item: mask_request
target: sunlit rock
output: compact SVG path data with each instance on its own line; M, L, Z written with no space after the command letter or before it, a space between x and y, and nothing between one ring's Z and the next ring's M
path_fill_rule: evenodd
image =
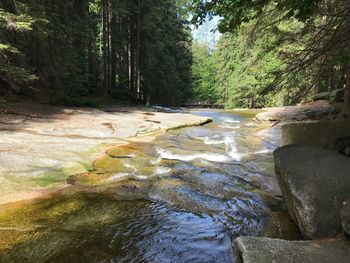
M289 212L301 230L304 237L310 239L316 239L336 236L341 230L340 210L344 201L350 197L350 163L349 158L341 155L336 152L314 147L292 145L280 148L274 152L277 178L288 207Z

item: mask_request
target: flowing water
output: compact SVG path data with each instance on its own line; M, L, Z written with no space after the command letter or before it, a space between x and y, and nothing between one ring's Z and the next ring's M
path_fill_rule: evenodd
M278 129L274 130L253 122L250 114L241 114L218 111L197 111L192 114L212 117L214 122L206 126L185 128L160 135L151 143L132 143L128 146L115 148L109 151L108 155L95 163L96 171L87 175L83 175L70 179L74 189L50 198L9 206L0 213L0 262L235 262L235 253L232 244L236 237L243 235L260 235L292 238L297 234L284 210L284 204L278 193L278 189L274 175L272 152L279 144Z

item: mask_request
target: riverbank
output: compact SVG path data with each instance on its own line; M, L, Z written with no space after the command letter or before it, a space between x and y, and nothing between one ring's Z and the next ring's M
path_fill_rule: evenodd
M65 188L69 186L66 181L74 175L87 173L95 169L93 162L102 157L107 150L113 146L121 146L133 141L143 142L150 141L157 135L167 130L208 123L210 119L193 115L184 111L174 111L170 109L140 107L106 107L102 109L82 108L70 108L56 107L38 104L22 103L8 105L6 113L0 114L0 204L25 200L44 196ZM325 102L317 102L316 104L299 107L287 107L271 109L265 109L266 113L258 114L257 119L261 121L271 121L271 116L281 115L286 116L304 116L307 111L324 112L330 109ZM255 115L257 111L240 110L240 114L251 116Z
M62 254L72 262L86 255L86 262L94 262L112 256L122 259L140 257L157 258L161 256L176 261L181 257L206 260L223 257L225 262L235 262L235 255L230 242L240 236L261 236L273 238L271 242L282 239L289 240L301 240L301 234L290 218L275 176L272 152L283 143L281 136L281 123L253 121L257 111L214 111L206 110L192 111L157 108L107 108L103 110L81 109L61 109L58 113L41 105L42 113L31 105L30 112L16 108L17 113L11 112L5 115L7 123L12 116L12 133L19 133L14 127L19 124L24 131L19 138L10 137L12 142L26 142L27 155L33 148L35 154L48 159L62 154L61 162L67 154L81 156L82 171L72 169L70 175L59 173L50 178L29 173L30 179L37 183L51 180L49 185L36 186L33 196L20 196L22 201L1 205L0 222L0 258L9 262L15 262L27 256L26 250L30 248L30 262L58 261ZM24 180L18 173L18 184L30 188L32 181ZM88 152L86 142L103 142ZM40 126L55 126L50 135ZM105 134L112 126L115 138ZM245 243L238 243L240 251L244 254ZM196 126L212 120L213 124L197 127ZM175 240L163 241L173 236L181 237ZM79 162L71 158L62 163ZM62 181L53 181L57 176L62 176ZM284 242L286 249L293 243ZM124 252L132 250L135 254L130 255ZM256 247L248 252L258 251L260 247ZM94 254L85 255L90 248ZM37 172L46 171L40 166ZM127 138L122 134L134 134ZM196 127L177 129L192 125ZM151 256L144 251L153 251ZM73 244L76 249L69 251ZM149 244L148 240L158 240ZM313 247L313 243L304 243ZM102 236L95 236L98 231ZM68 235L61 232L69 231Z
M129 139L133 138L139 141L151 140L155 135L170 129L203 124L210 122L210 118L200 117L184 112L164 112L161 108L155 109L144 107L108 107L100 110L89 108L69 108L55 107L37 104L22 103L10 105L6 113L0 114L0 204L13 202L41 197L69 186L66 181L70 176L88 172L93 169L92 162L104 155L105 151L112 146L127 144Z
M288 241L276 238L272 239L261 237L240 237L234 242L239 258L238 262L250 263L269 262L322 262L326 263L335 262L349 262L350 256L349 224L350 220L349 211L350 185L349 176L350 164L349 160L350 152L350 119L342 118L333 113L327 101L319 101L298 106L269 109L257 115L255 120L262 121L269 121L280 128L282 147L274 151L275 171L283 197L291 217L300 230L304 240Z
M224 262L236 262L232 243L238 236L259 235L276 238L295 239L299 237L299 232L286 213L273 170L272 152L279 144L278 127L271 129L271 123L253 123L253 113L200 110L190 112L193 114L212 118L214 122L207 125L174 130L161 134L152 140L152 136L143 135L132 139L130 144L110 148L102 158L98 158L93 164L94 171L77 175L69 178L70 187L49 197L9 204L1 207L0 220L0 261L9 262L17 262L25 259L29 262L74 262L78 261L91 262L114 259L120 261L145 260L156 261L161 258L168 262L177 262L182 260L209 262L220 259ZM146 143L136 141L140 139L148 139Z

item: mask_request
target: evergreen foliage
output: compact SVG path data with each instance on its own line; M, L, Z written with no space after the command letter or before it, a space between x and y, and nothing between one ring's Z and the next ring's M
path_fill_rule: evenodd
M171 106L183 105L190 99L208 104L220 104L229 108L238 107L262 107L280 105L290 105L309 100L317 93L345 88L344 115L350 115L350 0L344 0L194 0L44 0L1 0L0 5L0 96L11 94L31 97L38 100L55 104L85 106L95 106L101 101L107 102L112 99L140 101L147 105L154 104ZM214 49L212 43L192 43L191 29L188 21L192 19L198 26L209 18L219 19L218 29L224 34Z
M76 0L72 1L36 0L31 1L17 0L0 1L0 86L3 93L13 93L31 96L35 98L41 97L45 100L55 104L87 106L94 103L97 98L107 100L111 98L138 100L154 104L178 105L183 103L189 95L191 86L191 34L182 2L154 0Z
M211 89L219 98L218 102L228 107L260 107L278 105L288 105L310 100L317 93L345 88L344 114L350 116L350 0L284 0L280 1L270 0L255 1L239 0L213 0L209 1L193 0L189 3L194 14L193 21L199 24L203 23L207 17L220 16L219 28L224 34L214 52L216 73L215 89Z

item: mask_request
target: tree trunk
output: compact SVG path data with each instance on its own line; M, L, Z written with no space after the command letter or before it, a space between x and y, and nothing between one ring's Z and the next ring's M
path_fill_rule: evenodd
M329 84L328 91L331 92L334 90L335 90L335 75L336 71L334 66L332 66L330 70L329 77Z
M344 98L343 111L343 115L347 117L350 117L350 65L347 66L346 77L345 93Z
M108 81L106 94L108 94L110 90L112 80L111 82L111 28L110 21L111 13L110 6L110 2L111 1L107 0L107 18L106 16L107 22L107 34L106 38L107 42L107 79Z
M107 10L108 0L103 0L103 18L102 25L103 23L102 34L102 38L103 58L103 95L107 95L108 77L107 69L108 71L107 58Z
M117 66L117 28L118 26L117 21L118 21L115 16L117 15L113 14L112 13L111 24L111 88L116 88L117 84L116 85Z

